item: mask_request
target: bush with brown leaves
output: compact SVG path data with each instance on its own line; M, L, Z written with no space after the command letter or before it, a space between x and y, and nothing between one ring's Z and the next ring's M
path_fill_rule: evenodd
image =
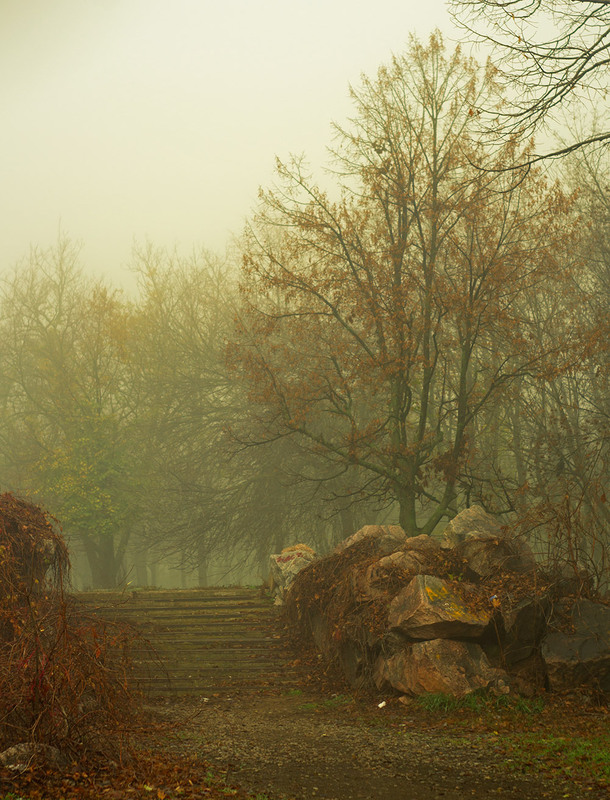
M54 745L65 753L98 752L117 757L128 744L128 720L133 721L138 701L128 689L129 646L136 634L129 628L85 616L65 592L70 567L67 548L56 521L41 508L9 493L0 495L0 749L25 741Z

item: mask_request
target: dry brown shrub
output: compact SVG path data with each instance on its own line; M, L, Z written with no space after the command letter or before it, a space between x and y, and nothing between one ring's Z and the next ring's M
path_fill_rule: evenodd
M128 744L128 720L133 721L138 701L127 688L130 643L136 634L128 628L86 617L65 593L69 567L68 552L57 522L39 507L8 493L0 496L0 749L25 741L53 745L72 755L85 751L120 756Z
M315 616L330 623L325 635L325 667L333 671L338 665L342 648L348 645L357 647L367 662L363 668L367 674L372 668L369 657L372 653L371 646L384 632L387 622L387 597L364 597L358 587L358 575L364 575L369 566L379 559L377 545L373 539L363 539L340 553L334 553L307 566L297 574L286 595L284 615L294 646L302 651L312 647L312 622Z

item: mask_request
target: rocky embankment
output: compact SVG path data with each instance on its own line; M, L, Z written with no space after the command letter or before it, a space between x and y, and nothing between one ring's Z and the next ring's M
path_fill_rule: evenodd
M319 559L305 546L295 546L272 558L279 593L292 626L310 639L325 660L338 662L352 687L372 686L408 695L443 692L459 697L484 688L503 693L531 694L544 689L564 690L579 686L603 693L610 691L610 607L586 589L590 586L583 574L550 572L538 565L526 540L514 536L476 505L459 514L446 528L442 541L425 535L409 538L399 526L366 526L336 547L330 555Z

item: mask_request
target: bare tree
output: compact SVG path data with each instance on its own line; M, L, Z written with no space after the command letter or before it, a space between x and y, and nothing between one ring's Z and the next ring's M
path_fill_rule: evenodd
M399 506L399 522L410 534L429 533L464 502L462 478L477 453L472 437L475 419L497 403L514 380L562 365L561 339L545 340L539 349L530 338L522 297L530 293L551 294L563 283L563 255L571 230L568 204L557 187L550 187L533 171L519 183L506 167L525 157L511 141L491 156L478 140L475 108L484 102L499 102L493 69L482 71L459 51L448 55L437 33L426 48L414 39L407 53L352 93L356 112L346 129L337 128L336 174L340 199L335 202L310 180L301 161L279 166L279 188L262 194L261 210L244 237L243 309L237 352L253 398L262 437L290 436L337 468L357 468L363 495L393 501Z
M249 429L252 404L226 363L227 340L233 326L236 286L231 274L231 264L203 250L186 257L147 245L133 254L139 276L141 295L131 339L131 385L138 408L138 424L143 466L140 502L144 508L138 538L142 552L148 547L152 562L161 555L178 561L187 572L196 570L199 585L205 584L211 574L219 569L266 573L269 554L303 537L316 546L328 527L316 514L318 506L310 502L312 489L305 491L298 476L305 468L303 455L288 441L279 440L261 448L246 447L236 433Z
M457 23L470 32L476 40L491 46L499 68L505 79L515 89L511 108L492 112L494 130L509 134L517 132L528 134L552 130L558 123L558 112L572 111L595 93L606 94L608 86L608 69L610 65L610 3L606 0L583 2L579 0L451 0L452 13ZM570 130L571 139L555 149L551 148L530 158L530 162L563 155L589 144L608 142L610 131L606 128L583 137Z
M33 249L29 258L0 286L0 334L3 344L0 363L0 480L7 488L18 489L41 499L61 521L71 545L79 543L87 557L95 586L111 588L119 581L133 513L129 497L134 460L129 441L131 414L125 403L126 394L124 344L128 313L117 294L84 279L79 262L79 248L63 236L48 250Z

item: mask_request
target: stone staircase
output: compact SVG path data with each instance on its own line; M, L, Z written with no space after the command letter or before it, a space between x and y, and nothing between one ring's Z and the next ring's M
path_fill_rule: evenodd
M122 592L90 592L74 594L76 601L86 611L110 620L123 622L136 626L144 640L133 648L133 679L138 688L150 695L210 694L220 691L280 686L288 688L298 680L295 670L290 668L291 656L282 641L277 625L278 609L256 589L236 587L184 590L141 590Z

